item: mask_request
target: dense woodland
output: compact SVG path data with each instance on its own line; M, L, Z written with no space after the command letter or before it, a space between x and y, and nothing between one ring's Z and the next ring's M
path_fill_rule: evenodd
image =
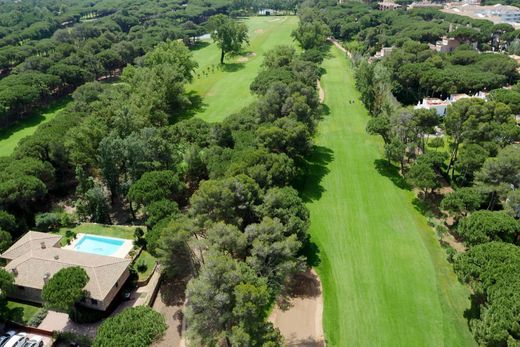
M477 342L489 346L516 346L520 340L520 222L520 146L520 130L514 118L520 109L520 89L517 65L505 52L516 53L520 32L509 26L456 16L429 9L381 12L366 4L311 0L300 6L300 26L292 33L303 52L282 45L265 54L261 70L250 88L258 100L221 123L207 123L199 119L185 117L194 106L193 96L185 92L197 66L189 50L193 37L210 31L222 51L222 62L227 53L239 52L247 38L246 30L230 17L255 10L248 1L169 3L158 1L144 6L134 1L62 2L0 2L0 116L4 126L59 97L72 92L72 101L57 117L20 142L12 156L0 158L0 247L4 250L28 228L67 225L74 221L69 214L52 210L56 202L66 201L76 208L77 220L104 223L125 222L146 225L146 249L160 260L166 278L187 280L189 339L193 345L282 346L282 336L266 319L273 302L284 300L292 275L307 268L309 214L295 187L306 173L305 161L313 146L312 137L322 113L316 87L328 35L343 41L353 56L357 86L371 117L366 131L382 138L389 169L398 185L418 191L417 203L435 228L460 279L472 288L472 306L466 315ZM150 343L164 331L164 323L153 311L132 311L104 322L95 346L135 331L135 320L144 319L146 333L131 337L138 343ZM427 96L445 97L456 92L472 93L490 90L490 100L464 99L450 105L446 116L440 119L435 112L406 107ZM428 47L446 34L468 42L451 53L438 53ZM367 59L383 46L396 46L391 55L374 63ZM295 3L272 1L261 6L294 10ZM9 290L10 275L0 271L2 295ZM95 81L118 75L118 84ZM444 240L447 235L453 236L459 249ZM62 303L52 292L47 301ZM78 273L78 284L86 279Z
M308 212L293 185L305 172L303 163L312 146L312 136L321 113L316 84L321 72L318 66L323 57L323 46L329 33L324 23L312 12L303 12L300 26L293 35L305 50L300 55L291 46L280 46L265 54L261 71L251 87L258 100L237 114L231 115L223 123L209 124L197 118L182 117L194 106L192 96L186 93L185 87L193 78L197 65L184 42L161 37L159 44L141 51L146 53L122 69L118 83L86 82L72 93L73 101L58 115L20 143L11 157L1 158L0 191L0 225L3 250L13 239L32 226L45 230L74 222L68 213L51 211L53 202L72 198L78 220L105 223L120 222L113 217L124 213L128 222L147 225L146 246L148 251L159 258L166 277L174 279L190 279L187 289L190 342L195 346L220 344L224 339L232 346L278 346L283 344L281 334L265 319L275 301L284 298L292 275L306 269ZM227 16L217 15L209 22L213 31L235 35L232 46L227 45L229 37L213 37L224 54L240 50L247 37L240 26ZM71 313L74 320L74 305L83 294L80 285L75 290L62 293L48 288L47 307ZM154 330L153 313L129 312L127 316L138 315L145 321L149 318L150 335L131 337L137 341L151 341L164 331L160 324ZM94 345L101 345L114 338L112 329L102 327ZM61 283L58 277L73 278L80 284L85 281L84 274L77 273L55 275L50 283ZM117 319L130 325L122 327L120 336L131 336L131 320L123 317ZM3 81L17 75L18 65ZM114 320L107 320L104 325L119 324ZM312 30L318 27L321 31L316 36Z
M381 12L367 5L348 3L340 6L323 0L314 5L336 38L342 40L354 58L356 83L364 103L372 116L367 125L367 132L382 137L389 168L395 168L395 182L404 188L416 188L419 196L417 204L435 228L460 279L472 288L471 307L466 313L470 327L478 343L487 346L517 346L520 340L520 267L520 201L519 197L520 177L520 129L514 117L519 111L519 92L517 64L506 55L514 52L520 32L508 25L450 15L431 9ZM445 117L439 117L434 110L414 109L406 106L426 97L446 97L453 93L473 93L490 90L489 101L474 98L462 99L449 106ZM467 43L450 53L438 53L428 47L443 36L456 37ZM383 46L396 46L389 56L377 61L366 59ZM455 238L455 244L448 242L447 234ZM490 49L501 53L486 53Z
M42 106L48 105L52 100L64 96L86 82L116 76L122 68L147 52L160 42L181 39L187 44L192 44L194 38L207 32L204 24L211 15L225 13L237 16L247 14L265 6L276 9L294 9L295 2L267 0L260 2L221 0L207 1L155 1L103 0L90 2L71 0L63 1L40 0L36 1L0 1L0 128L7 127L14 121L26 117Z

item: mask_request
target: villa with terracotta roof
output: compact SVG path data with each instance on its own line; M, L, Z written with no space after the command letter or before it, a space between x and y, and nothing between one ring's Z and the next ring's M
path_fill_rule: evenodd
M88 297L81 303L88 307L99 310L106 310L114 299L129 276L129 268L131 261L127 255L119 256L110 256L79 251L72 248L60 248L61 235L30 231L22 237L0 256L7 261L4 269L14 275L16 288L10 297L42 304L41 293L44 285L55 273L66 267L79 266L85 270L89 277L89 281L85 288Z

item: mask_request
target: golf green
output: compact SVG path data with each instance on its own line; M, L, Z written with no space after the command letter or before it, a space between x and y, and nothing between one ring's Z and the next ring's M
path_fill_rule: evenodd
M319 125L316 141L317 146L310 163L311 173L301 194L307 199L311 217L311 239L318 245L320 262L317 269L324 286L324 326L328 346L470 346L475 345L462 314L469 305L467 289L458 282L454 273L425 218L413 206L414 193L407 189L397 174L382 157L383 148L380 139L364 132L369 115L359 100L348 59L335 46L323 65L326 72L322 79L327 113Z
M195 112L198 117L210 122L221 121L230 115L239 111L253 101L255 96L251 94L249 87L251 83L258 74L265 52L274 47L281 44L296 46L291 37L291 33L297 26L298 20L297 16L287 16L273 17L250 17L244 20L249 29L250 44L246 47L243 55L236 57L227 57L223 66L219 65L220 51L216 44L207 41L200 44L201 48L193 50L194 58L200 66L195 73L195 78L192 84L188 89L200 97L200 104Z

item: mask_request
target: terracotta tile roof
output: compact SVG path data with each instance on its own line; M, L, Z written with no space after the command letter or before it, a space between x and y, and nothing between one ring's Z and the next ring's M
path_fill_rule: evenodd
M51 247L55 247L62 237L58 235L48 233L29 231L19 239L7 250L2 254L0 256L2 258L10 260L14 259L26 253L35 249L42 249L42 246L47 248Z
M6 256L18 255L5 266L5 270L15 274L15 284L21 286L42 289L45 283L44 279L46 276L51 277L61 269L73 266L80 266L86 271L90 279L85 288L89 293L88 297L98 300L103 301L118 280L130 265L132 260L113 257L79 252L72 250L48 246L42 248L40 242L56 245L60 238L60 236L36 232L28 232L1 256L9 260Z

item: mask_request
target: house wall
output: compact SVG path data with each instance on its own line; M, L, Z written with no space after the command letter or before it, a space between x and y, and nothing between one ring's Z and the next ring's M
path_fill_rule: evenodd
M41 293L42 293L41 289L27 287L19 286L15 286L15 288L9 296L15 299L42 304L43 302L41 297Z
M86 298L84 302L83 300L80 304L86 307L94 309L103 311L107 309L112 302L116 297L128 278L130 273L128 268L125 271L118 280L117 283L111 290L103 301L99 300L96 300L96 303L93 303L91 298ZM42 290L40 289L18 286L17 285L15 289L9 296L15 299L42 304L43 304L42 296Z
M98 305L86 305L89 307L100 310L106 310L112 302L116 297L128 278L130 274L129 269L127 268L120 277L117 282L108 294L103 301L98 302Z

